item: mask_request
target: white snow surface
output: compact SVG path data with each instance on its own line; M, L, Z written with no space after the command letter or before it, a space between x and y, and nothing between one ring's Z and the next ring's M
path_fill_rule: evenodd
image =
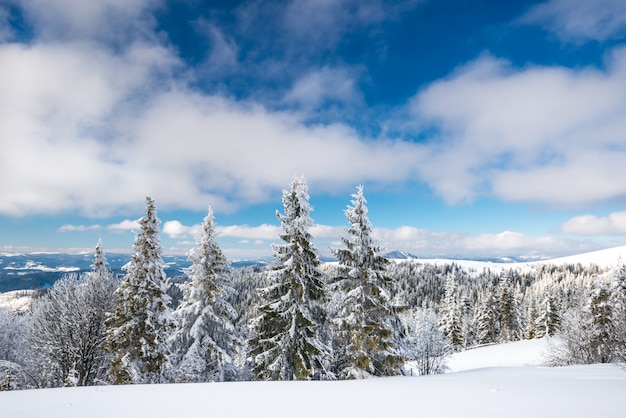
M36 291L30 290L18 290L16 291L12 291L0 293L0 308L6 308L14 312L25 312L29 310L32 304L33 300L33 293Z
M551 340L545 339L524 340L502 344L482 346L453 354L447 362L448 369L452 372L457 372L479 368L502 367L542 366L545 364L546 354L549 349L550 344L558 344L554 339Z
M540 367L546 340L538 340L483 347L455 354L450 362L451 369L458 371L441 375L410 377L378 378L355 381L291 382L254 382L86 387L0 392L0 403L3 417L93 417L193 417L216 416L247 417L397 417L401 416L485 418L494 417L522 418L559 417L625 417L623 397L626 392L626 371L615 365L593 365L556 368Z
M536 261L520 262L501 262L448 259L439 258L431 259L424 258L402 259L392 260L396 262L402 262L411 261L424 264L443 265L454 263L467 271L481 272L488 269L496 273L498 273L504 270L515 269L522 271L528 271L545 264L559 265L576 264L580 263L584 266L593 264L603 268L611 268L617 265L620 259L626 263L626 246L620 246L601 250L564 257Z

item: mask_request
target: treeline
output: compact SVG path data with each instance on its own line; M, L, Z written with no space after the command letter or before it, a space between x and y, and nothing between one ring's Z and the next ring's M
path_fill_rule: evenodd
M283 213L277 214L282 226L281 243L273 246L276 263L266 268L232 269L215 239L214 217L210 207L184 277L166 278L159 237L159 222L154 201L148 197L131 261L124 267L125 275L119 280L110 272L100 241L96 247L90 273L66 275L36 300L31 311L20 315L0 309L0 389L117 384L248 380L349 379L413 373L425 374L445 372L445 358L452 352L480 345L557 335L560 342L551 353L550 364L567 364L626 360L626 270L621 264L606 272L597 267L543 265L532 271L465 271L455 264L431 265L411 261L391 263L374 242L363 189L359 187L345 213L348 223L342 247L333 250L338 262L322 264L308 229L313 224L306 181L298 177L283 194Z

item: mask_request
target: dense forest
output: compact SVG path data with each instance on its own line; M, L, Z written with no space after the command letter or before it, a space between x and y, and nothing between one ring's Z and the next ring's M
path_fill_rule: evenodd
M267 267L232 268L216 241L214 214L210 208L189 257L191 265L182 276L167 277L164 271L155 202L149 197L131 258L120 278L111 273L100 241L95 248L91 272L67 274L46 291L39 291L31 309L23 314L0 309L0 388L4 390L29 388L115 384L257 380L319 380L354 379L407 373L407 363L421 374L443 373L448 354L480 345L554 336L560 341L547 360L552 365L626 361L626 268L620 263L608 270L591 265L540 265L533 270L469 271L453 263L437 265L386 259L373 238L363 188L359 187L345 213L348 223L341 247L333 250L338 262L323 263L312 241L309 197L305 181L297 177L283 195L283 212L277 214L282 226L281 243L273 246L275 262Z

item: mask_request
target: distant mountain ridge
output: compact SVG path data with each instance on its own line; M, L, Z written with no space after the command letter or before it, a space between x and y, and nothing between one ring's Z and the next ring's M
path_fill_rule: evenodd
M93 260L93 254L87 253L36 253L14 254L1 253L0 258L0 292L44 288L49 287L65 274L90 271ZM168 277L174 277L182 275L190 263L186 255L165 255L161 257L165 263L165 272ZM122 267L130 261L131 254L107 254L107 261L112 272L119 275L123 274ZM238 260L231 262L234 268L253 266L263 266L272 261L265 259L258 259L256 260Z
M64 274L90 271L93 255L89 253L46 253L12 254L0 253L0 292L44 288L49 287ZM626 245L608 249L553 259L529 261L525 259L514 257L492 258L445 258L423 257L399 250L393 250L383 253L385 257L394 260L436 264L455 263L462 267L479 271L485 268L497 269L520 268L530 269L539 264L595 264L604 268L609 268L617 264L620 259L626 261ZM182 275L190 263L186 255L166 255L162 257L166 264L165 271L169 278ZM122 267L130 260L131 254L106 254L110 269L117 274L123 274ZM235 268L254 266L263 267L274 262L273 256L264 258L231 260L231 264ZM322 257L323 262L336 261L332 258Z

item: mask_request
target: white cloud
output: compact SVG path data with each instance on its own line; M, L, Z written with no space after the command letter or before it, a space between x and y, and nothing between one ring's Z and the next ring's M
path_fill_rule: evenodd
M107 229L115 232L130 231L139 230L140 228L139 222L136 220L124 220L116 224L113 224L107 225Z
M386 20L395 18L403 12L414 8L416 4L420 2L415 0L399 1L371 0L366 2L358 0L291 0L284 11L284 26L299 47L303 44L320 48L334 48L341 40L344 34L356 28L371 27Z
M75 225L67 224L58 228L57 232L77 232L94 231L102 229L101 225L96 224L94 225Z
M530 24L540 24L552 31L560 38L567 41L596 40L601 41L622 35L626 32L626 3L622 0L551 0L535 6L524 15L519 22Z
M337 239L341 235L346 235L346 227L338 227L325 225L315 224L310 228L310 232L315 239Z
M440 129L439 142L433 141L427 146L431 157L420 166L421 174L437 192L450 202L469 200L480 194L490 194L512 201L526 201L565 205L582 205L626 195L626 184L619 180L626 175L626 165L622 164L626 156L626 50L615 50L604 71L591 68L573 69L554 67L533 67L514 69L505 61L486 56L460 69L448 78L432 84L413 98L412 107L415 122L421 126L436 126Z
M346 69L325 67L318 70L311 71L296 81L291 90L286 94L285 99L288 103L297 103L306 107L315 108L323 104L328 101L354 103L362 100L361 96L356 87L356 77Z
M162 232L170 237L175 239L180 237L189 236L194 236L198 234L201 230L202 226L198 224L191 226L184 226L180 221L175 220L171 221L168 221L163 224Z
M157 78L178 62L161 48L142 45L129 46L124 54L115 56L82 44L64 45L51 43L30 46L13 44L0 44L0 90L4 91L0 98L0 134L4 139L0 145L0 170L3 178L11 178L12 182L1 182L0 191L5 198L0 204L0 212L16 215L57 212L76 209L94 216L128 204L131 199L141 202L147 188L131 189L135 179L133 170L127 171L123 160L116 159L112 150L125 147L120 135L124 116L131 115L136 105L132 95L152 88Z
M26 16L33 24L39 37L49 39L93 39L123 43L130 36L144 36L151 32L154 21L149 11L153 8L159 7L162 1L138 0L102 0L94 1L72 0L23 0L19 2Z
M9 22L10 20L10 13L7 6L0 4L0 42L4 42L10 40L14 37L14 33Z
M76 0L31 0L24 3L37 25L52 33L87 33L82 41L70 41L60 35L44 42L37 38L30 45L0 44L0 177L12 180L0 183L0 213L20 216L39 213L77 212L90 216L137 212L145 195L153 196L161 208L204 210L209 203L219 212L232 211L243 205L265 201L288 184L295 174L304 175L316 193L343 191L360 183L388 184L422 180L450 202L469 200L482 193L511 200L577 205L625 196L626 150L626 51L617 50L605 70L534 67L514 69L502 60L484 57L418 93L411 104L413 120L419 127L437 125L443 134L424 143L365 138L345 124L312 124L297 113L273 111L257 103L192 91L188 86L187 72L172 50L144 41L129 42L119 49L106 48L89 39L90 26L99 31L110 17L129 13L120 26L139 18L141 25L149 21L149 2L108 0L90 6ZM300 78L286 98L312 107L327 100L360 100L354 84L355 75L341 67L323 67ZM381 0L368 5L323 1L314 3L292 2L290 7L320 9L326 16L338 8L338 21L373 23L397 10ZM236 66L237 46L210 24L207 29L216 46L216 61Z
M491 234L463 234L454 232L434 231L407 226L403 226L396 228L373 228L373 237L384 249L406 251L421 257L459 256L464 257L496 257L513 256L535 258L569 255L599 249L591 242L586 242L549 236L530 236L519 232L507 231ZM271 244L280 242L281 227L277 225L262 224L257 226L241 225L216 226L216 235L219 240L223 240L223 250L233 257L271 256ZM344 244L338 238L342 236L347 237L346 227L315 224L309 229L319 250L324 255L331 255L329 248L343 248ZM181 240L187 237L194 237L202 225L185 226L179 221L165 221L162 232L169 238L177 240L175 245L191 247L196 244L190 240ZM108 229L120 231L140 229L137 222L126 220L119 224L107 226ZM621 221L626 229L626 212L614 218L622 217ZM231 248L232 242L227 238L236 238L237 245Z
M239 66L238 60L239 48L234 40L225 35L215 24L201 19L196 25L197 29L209 39L211 47L205 62L198 71L200 73L208 73L211 77L224 72L237 70ZM208 74L197 74L202 77L206 77Z
M567 255L597 249L593 244L559 238L551 236L530 236L518 232L508 231L492 234L463 234L451 232L442 232L432 231L405 226L394 229L374 228L374 235L385 248L406 251L421 257L457 256L466 257L502 257L506 256L535 257L546 257Z
M561 226L561 231L565 233L581 235L626 235L626 212L615 212L604 217L600 217L593 215L581 215L570 219Z
M150 195L164 208L203 209L210 203L217 211L233 210L242 205L266 200L274 191L283 189L296 174L303 174L319 193L338 190L367 181L385 183L405 180L414 173L420 151L417 145L402 142L366 140L344 124L309 125L296 114L288 112L273 112L255 103L243 103L227 98L196 93L184 87L184 80L173 81L168 74L180 64L169 50L142 44L128 46L120 56L87 44L66 44L50 43L30 45L1 44L0 50L0 135L7 140L0 143L0 169L3 177L13 181L0 183L0 213L15 215L77 211L88 216L101 216L124 210L129 213L140 208L145 195Z
M279 234L283 231L280 226L265 224L258 226L239 225L225 226L217 226L216 230L221 237L231 237L249 239L271 240L275 240L279 238Z

